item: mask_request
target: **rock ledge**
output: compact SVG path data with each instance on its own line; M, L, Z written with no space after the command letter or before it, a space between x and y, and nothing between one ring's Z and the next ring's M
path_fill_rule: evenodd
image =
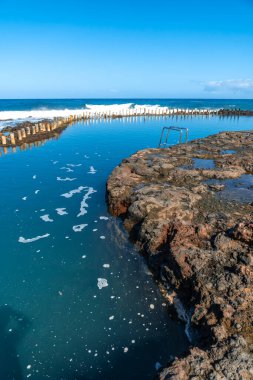
M192 347L185 357L176 359L160 372L159 376L161 380L173 379L177 380L196 379L253 379L253 177L253 131L245 132L226 132L166 149L149 149L138 152L121 163L113 172L107 181L107 190L109 210L114 216L123 216L125 226L143 254L147 257L148 263L159 280L161 289L170 304L178 309L178 305L184 305L181 314L186 321L187 331L191 339Z

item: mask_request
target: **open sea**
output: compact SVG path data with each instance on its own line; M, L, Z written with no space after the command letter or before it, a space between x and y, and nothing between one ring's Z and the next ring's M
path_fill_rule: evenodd
M1 201L0 226L0 380L48 379L77 380L152 380L160 364L165 365L171 358L184 352L189 345L184 324L169 318L165 301L143 259L129 240L121 220L110 216L107 211L105 188L107 179L113 169L123 159L141 149L149 147L157 147L163 125L189 127L189 140L224 131L248 130L253 128L253 117L217 117L195 116L191 117L140 117L105 120L80 121L70 126L56 139L50 139L40 146L5 154L0 149L0 197ZM253 109L253 100L167 100L151 99L93 100L82 99L78 100L0 100L0 113L10 111L79 109L88 104L145 104L184 108L230 108ZM170 144L178 143L178 135L171 135Z

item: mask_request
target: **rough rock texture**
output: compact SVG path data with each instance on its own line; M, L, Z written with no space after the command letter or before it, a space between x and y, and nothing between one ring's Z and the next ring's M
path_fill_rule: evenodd
M187 323L187 331L191 337L193 346L187 356L176 360L160 372L160 379L253 379L253 137L253 131L246 132L226 132L167 149L149 149L138 152L124 161L113 172L108 180L107 187L109 210L114 216L123 216L125 226L141 251L147 256L148 263L161 282L161 287L167 298L174 306L184 305L183 315Z

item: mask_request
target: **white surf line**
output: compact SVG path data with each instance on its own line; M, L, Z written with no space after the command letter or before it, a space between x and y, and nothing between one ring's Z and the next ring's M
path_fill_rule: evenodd
M79 224L81 225L76 225L72 227L74 232L81 232L84 228L88 226L88 224Z
M80 186L76 189L74 189L66 193L60 195L66 198L70 198L75 194L80 193L88 187Z
M88 204L85 202L92 197L89 196L94 193L96 193L96 190L95 190L91 187L86 189L88 190L87 192L84 196L80 206L80 211L78 215L76 216L79 217L85 215L87 212L86 208L88 208Z
M18 241L21 243L31 243L36 241L42 239L46 238L50 236L51 235L47 233L47 234L39 236L32 238L25 239L24 237L19 237Z
M155 105L147 104L142 105L133 103L128 103L124 104L97 105L87 104L83 108L75 109L45 110L11 111L0 111L0 131L5 125L12 126L25 121L39 122L40 120L47 119L62 118L69 119L70 115L75 121L79 118L84 118L91 119L95 118L119 116L123 117L142 116L155 116L180 114L190 115L196 112L199 114L216 114L222 109L220 108L193 108L173 108L170 106L162 106L158 104Z
M49 217L49 214L45 214L47 215L43 215L39 217L45 222L53 222L54 220Z
M68 215L68 211L67 213L66 208L57 208L55 209L57 213L57 214L61 216L66 215Z
M69 181L73 181L77 179L78 178L71 178L67 177L65 178L57 177L57 181L63 181L61 182Z

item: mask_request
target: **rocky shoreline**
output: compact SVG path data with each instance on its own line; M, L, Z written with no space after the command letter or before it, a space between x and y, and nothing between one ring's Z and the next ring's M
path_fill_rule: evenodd
M142 253L146 256L149 265L160 283L162 292L172 306L183 305L183 312L192 346L184 357L176 359L161 370L159 376L161 380L173 379L177 380L196 379L253 379L253 136L253 131L245 132L225 132L166 149L148 149L138 152L121 163L113 172L107 182L108 205L111 213L124 218L124 225Z

